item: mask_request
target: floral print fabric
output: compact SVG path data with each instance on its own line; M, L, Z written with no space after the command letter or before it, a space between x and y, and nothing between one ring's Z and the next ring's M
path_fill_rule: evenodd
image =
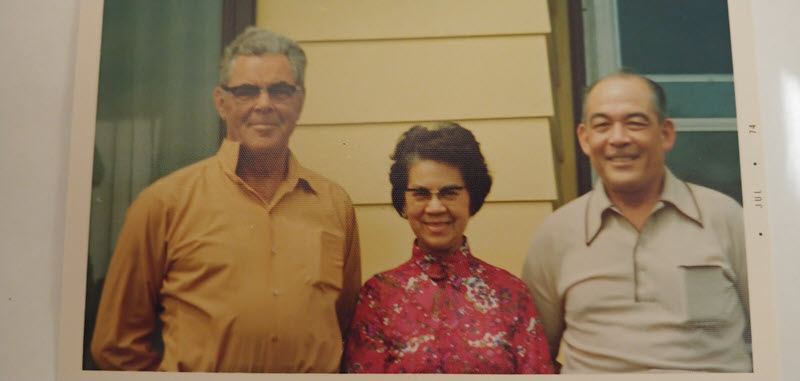
M362 287L355 313L347 339L342 367L344 371L354 373L554 373L546 341L531 297L525 284L518 278L471 255L466 239L463 247L451 255L431 255L414 245L412 258L401 266L373 277Z

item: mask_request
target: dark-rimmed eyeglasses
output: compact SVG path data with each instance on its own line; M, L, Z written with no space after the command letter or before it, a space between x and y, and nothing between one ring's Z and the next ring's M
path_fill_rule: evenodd
M284 82L279 82L263 88L250 84L245 84L231 87L224 85L219 86L224 90L231 93L234 97L236 99L243 102L248 102L253 101L259 97L262 92L266 92L271 100L276 101L285 101L291 98L297 91L302 89L300 85L295 85Z
M427 188L423 187L406 188L405 192L409 193L411 197L411 201L422 204L430 201L434 195L442 202L456 201L465 189L465 186L445 186L437 191L433 191Z

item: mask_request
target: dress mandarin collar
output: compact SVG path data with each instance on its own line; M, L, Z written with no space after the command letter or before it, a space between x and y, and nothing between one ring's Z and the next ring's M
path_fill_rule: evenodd
M419 247L415 240L412 253L412 258L428 277L436 281L442 280L450 277L453 273L453 269L457 266L467 263L470 258L473 258L466 237L464 237L464 244L456 251L449 254L433 254Z

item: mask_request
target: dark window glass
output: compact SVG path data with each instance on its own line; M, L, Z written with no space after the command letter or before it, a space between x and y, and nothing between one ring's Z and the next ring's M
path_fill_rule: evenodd
M666 93L668 102L667 107L667 115L672 118L736 118L736 112L733 82L660 82Z
M712 132L678 132L675 146L666 156L666 164L677 177L689 182L708 187L724 193L742 203L741 181L739 161L738 140L736 131L716 131Z
M686 74L703 73L732 74L732 67L728 13L726 0L618 0L618 10L622 65L634 69L638 72L654 74Z

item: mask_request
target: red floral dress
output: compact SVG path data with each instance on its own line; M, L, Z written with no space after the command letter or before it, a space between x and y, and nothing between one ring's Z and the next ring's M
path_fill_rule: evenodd
M361 289L358 303L347 339L342 365L344 371L352 373L553 373L548 348L532 299L526 286L520 279L471 255L467 241L457 253L449 255L431 255L414 245L412 259L395 269L373 276Z

